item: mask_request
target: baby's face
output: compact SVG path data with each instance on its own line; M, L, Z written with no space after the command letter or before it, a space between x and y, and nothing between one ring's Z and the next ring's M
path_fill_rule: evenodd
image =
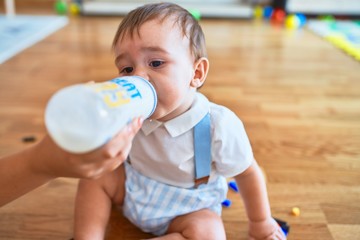
M192 103L194 94L196 89L190 85L195 73L194 66L195 68L194 58L190 51L189 39L183 36L180 28L168 19L161 23L157 20L153 20L143 24L140 29L139 36L135 30L133 37L126 34L121 42L120 39L115 47L115 64L119 71L119 76L140 76L150 81L156 90L158 97L158 104L154 113L150 118L162 121L169 120L188 110Z

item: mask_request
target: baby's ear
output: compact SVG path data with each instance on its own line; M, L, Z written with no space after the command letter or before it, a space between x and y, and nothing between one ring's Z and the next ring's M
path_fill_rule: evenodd
M194 76L192 80L190 85L195 88L198 88L202 86L206 79L209 69L209 62L207 58L203 57L201 58L195 62L194 67Z

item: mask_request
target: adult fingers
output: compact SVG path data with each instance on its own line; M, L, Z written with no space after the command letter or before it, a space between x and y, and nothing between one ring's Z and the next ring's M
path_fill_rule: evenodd
M105 147L105 152L104 152L106 157L112 158L119 155L119 153L123 151L133 139L136 133L137 133L141 126L143 121L141 118L136 118L138 119L135 119L117 134Z

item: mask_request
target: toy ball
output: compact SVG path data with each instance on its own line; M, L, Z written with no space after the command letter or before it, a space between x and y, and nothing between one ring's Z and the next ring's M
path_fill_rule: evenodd
M195 19L198 21L201 19L201 12L198 10L194 9L190 9L189 11L190 13L193 17Z
M305 25L306 21L306 16L304 14L298 13L295 15L299 18L300 22L300 27Z
M266 19L270 19L273 13L273 8L270 6L266 6L265 8L264 6L263 13L263 17Z
M290 14L292 15L287 16L285 20L285 27L288 29L296 29L300 27L301 26L301 22L298 16L294 14Z
M275 9L271 17L271 20L276 23L280 23L284 22L284 21L286 14L284 10L280 9Z
M80 12L80 7L79 5L75 3L71 3L69 7L69 12L73 15L78 15Z
M261 19L263 17L264 11L262 7L261 6L257 6L254 8L253 15L255 19Z
M66 1L61 0L57 0L55 3L54 7L57 14L62 15L66 14L67 12L67 5Z

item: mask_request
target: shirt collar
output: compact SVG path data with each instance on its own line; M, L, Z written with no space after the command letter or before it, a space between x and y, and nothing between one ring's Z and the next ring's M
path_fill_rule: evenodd
M150 119L145 120L141 128L144 134L148 135L154 131L159 127L163 125L172 137L176 137L188 131L194 127L209 111L209 107L210 105L208 99L202 94L197 92L195 96L194 102L189 110L173 119L166 122L162 122L155 120L148 120Z

